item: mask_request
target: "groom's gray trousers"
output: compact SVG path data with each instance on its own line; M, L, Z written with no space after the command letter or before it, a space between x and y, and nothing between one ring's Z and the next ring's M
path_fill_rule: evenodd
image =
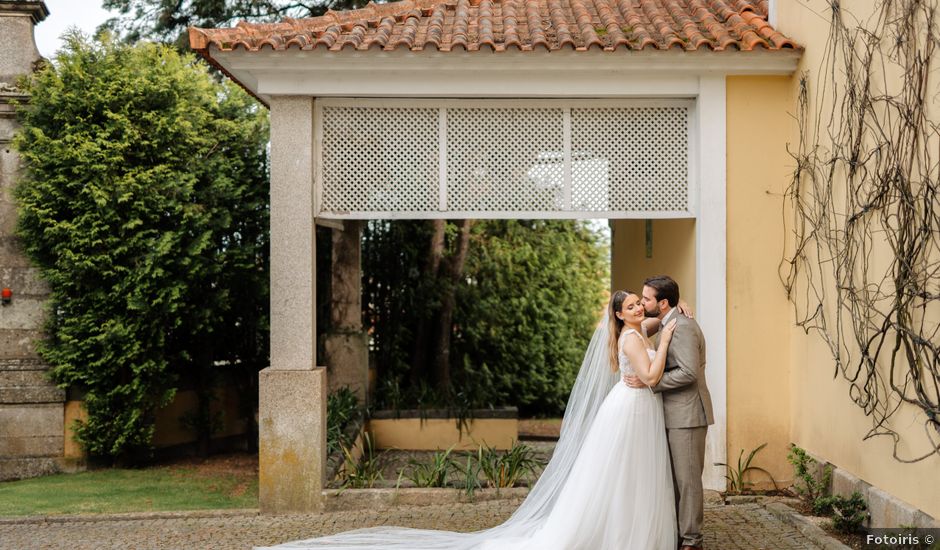
M702 477L704 462L707 426L700 427L666 429L672 464L680 545L702 546L703 538L701 528L703 521L703 492Z
M676 499L676 508L680 545L702 546L703 498L702 478L705 456L705 440L708 425L714 423L710 395L705 382L705 344L704 337L697 323L692 319L670 312L662 322L667 323L671 317L677 319L677 325L667 353L665 373L659 383L652 390L662 394L664 416L671 459Z

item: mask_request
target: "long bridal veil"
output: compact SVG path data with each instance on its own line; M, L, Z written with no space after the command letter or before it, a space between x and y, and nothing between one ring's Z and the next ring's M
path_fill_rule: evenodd
M608 350L608 315L606 311L588 346L565 410L560 436L550 461L524 501L506 522L493 528L469 533L396 527L380 527L360 529L317 538L287 543L275 547L279 549L384 549L435 550L472 549L492 540L525 537L535 532L550 514L560 492L569 476L593 420L610 389L617 383L620 375L610 370Z

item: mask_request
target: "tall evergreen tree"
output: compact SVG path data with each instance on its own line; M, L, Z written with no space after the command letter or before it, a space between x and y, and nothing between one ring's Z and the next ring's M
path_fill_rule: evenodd
M153 411L171 401L180 373L186 373L205 397L199 413L204 445L208 440L208 388L218 362L258 367L267 362L267 118L256 102L236 86L217 82L192 57L158 44L125 45L107 40L95 42L73 33L53 63L46 65L25 84L31 101L19 111L23 131L14 140L29 168L15 191L19 206L19 235L26 251L51 287L48 334L40 349L58 383L83 390L87 418L76 431L81 442L92 455L122 457L151 443Z
M584 222L568 220L479 220L471 226L462 222L374 221L364 231L363 251L364 293L363 306L379 376L378 405L391 407L519 405L524 414L560 414L602 307L609 274L607 242ZM459 273L439 266L459 264ZM461 239L465 225L469 231L469 241Z

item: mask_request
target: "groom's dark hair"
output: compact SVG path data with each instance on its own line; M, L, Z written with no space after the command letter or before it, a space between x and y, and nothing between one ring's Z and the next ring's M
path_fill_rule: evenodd
M666 299L670 307L676 307L680 297L678 284L671 277L664 275L650 277L644 281L644 285L653 288L656 294L656 301Z

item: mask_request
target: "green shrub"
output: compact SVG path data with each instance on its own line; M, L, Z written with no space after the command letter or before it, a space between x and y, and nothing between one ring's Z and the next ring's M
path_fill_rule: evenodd
M178 378L188 377L203 397L194 426L208 433L212 426L206 394L218 364L258 369L267 362L267 117L259 105L237 86L214 79L202 64L165 46L148 43L130 45L104 39L94 42L72 32L62 51L22 84L31 101L17 110L23 130L13 140L27 167L15 191L19 212L18 234L24 249L51 289L46 339L39 343L39 352L51 365L54 382L82 390L88 419L77 424L77 438L92 456L120 458L150 447L155 410L172 401Z
M857 490L848 498L837 496L831 497L832 519L833 527L840 532L849 534L859 532L862 524L867 519L867 504L861 494Z
M813 472L818 463L802 449L792 444L787 459L794 467L794 473L796 481L794 488L796 492L805 498L814 508L814 514L823 515L831 508L831 503L825 498L828 494L832 471L831 466L825 465L821 479L817 479Z

